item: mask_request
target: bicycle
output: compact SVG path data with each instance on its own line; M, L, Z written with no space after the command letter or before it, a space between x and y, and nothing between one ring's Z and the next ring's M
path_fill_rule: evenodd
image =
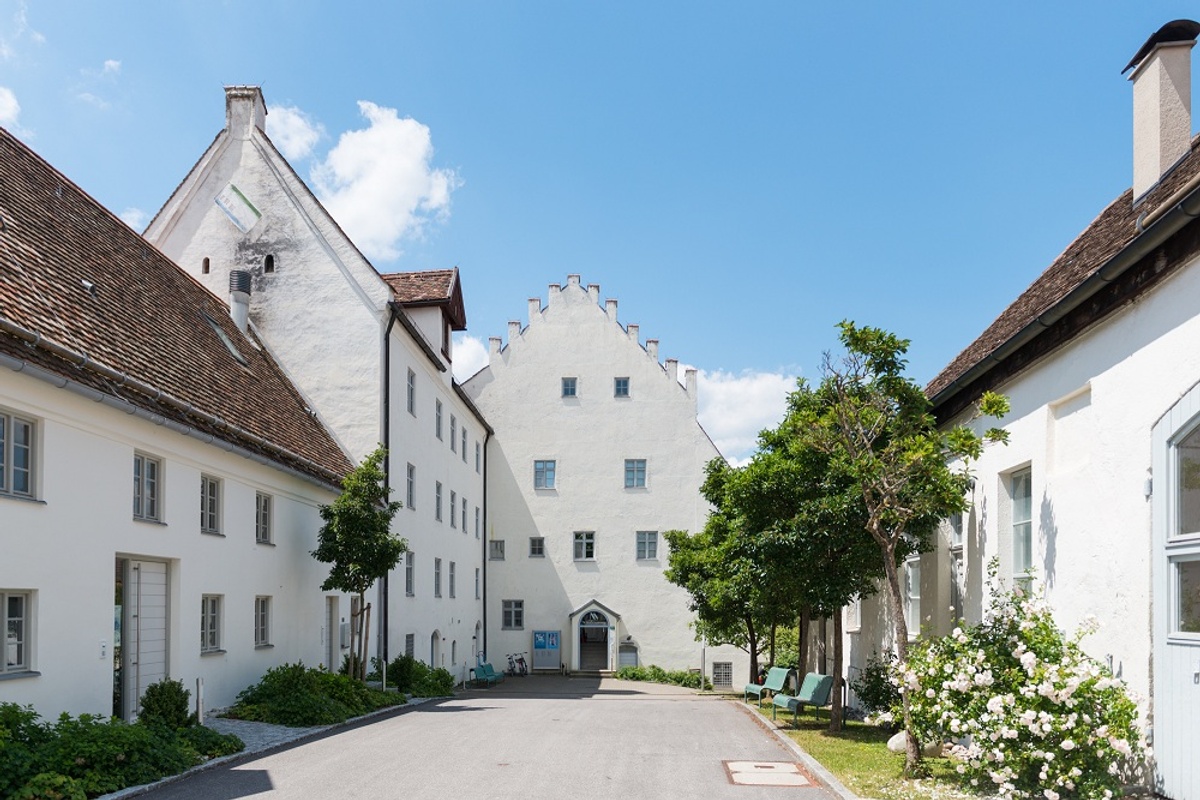
M523 652L514 654L507 654L508 664L507 674L511 676L524 677L529 673Z

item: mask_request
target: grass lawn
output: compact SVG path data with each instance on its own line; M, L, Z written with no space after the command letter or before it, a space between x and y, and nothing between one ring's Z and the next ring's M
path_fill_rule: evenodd
M953 761L941 758L925 759L930 773L928 778L917 780L903 779L904 756L889 752L886 746L890 734L883 729L858 722L847 722L845 730L837 734L828 733L828 717L823 717L821 722L815 722L810 714L806 720L802 714L798 729L792 729L789 722L781 729L806 752L819 762L860 798L878 800L956 800L963 797L978 800L979 796L966 793L958 788Z

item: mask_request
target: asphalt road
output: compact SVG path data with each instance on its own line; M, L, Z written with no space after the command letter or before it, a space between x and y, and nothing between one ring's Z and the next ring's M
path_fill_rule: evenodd
M698 695L678 688L593 678L552 678L509 679L493 689L468 691L448 700L416 706L403 713L340 730L272 752L204 770L140 796L157 800L232 800L245 797L294 798L573 798L729 798L733 800L832 800L835 796L816 786L735 785L728 763L736 770L793 773L799 757L732 701Z

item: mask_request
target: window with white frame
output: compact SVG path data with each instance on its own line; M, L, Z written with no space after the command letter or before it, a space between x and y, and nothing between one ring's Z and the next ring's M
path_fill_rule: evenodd
M404 652L409 658L413 658L415 654L415 634L411 633L405 634L405 647Z
M479 539L481 534L481 510L479 506L476 506L474 510L474 534L476 539Z
M461 529L464 534L466 534L468 530L468 505L467 498L463 497L461 501Z
M625 482L624 484L626 488L643 488L646 486L647 472L647 463L645 459L626 459L624 463L625 465Z
M1024 469L1010 475L1012 562L1014 585L1028 589L1031 583L1030 573L1033 565L1032 512L1032 492L1031 469Z
M407 372L406 401L407 401L407 410L410 415L416 416L416 376L414 370L410 369Z
M213 476L201 475L201 503L200 524L201 532L211 534L221 534L221 481Z
M448 592L450 598L456 598L456 562L450 560L448 567Z
M658 537L658 531L638 531L636 534L636 556L637 560L656 560L658 557L657 551Z
M859 631L861 628L861 598L853 598L844 608L844 622L845 630L849 632Z
M457 527L457 513L458 503L456 491L451 490L450 495L449 509L450 513L450 527L453 528Z
M256 647L265 647L271 645L270 633L271 629L270 623L271 619L271 596L256 596L254 608L254 642Z
M451 413L450 418L450 434L449 438L450 442L450 447L453 453L457 451L458 429L457 419L455 415Z
M905 606L905 619L909 638L916 638L920 632L921 615L920 596L921 592L920 585L921 577L920 556L910 557L905 563L904 572Z
M256 492L256 542L260 544L271 544L273 540L272 526L273 514L273 499L271 495L261 492Z
M1193 634L1200 634L1200 558L1182 558L1173 561L1176 587L1174 620L1172 626L1172 633Z
M3 628L5 635L3 650L3 659L0 659L0 675L31 671L29 646L31 629L30 618L31 608L30 593L4 589L0 589L0 607L3 611Z
M33 497L35 492L34 481L35 470L34 466L36 423L31 419L0 409L0 495L6 495L22 497Z
M539 536L537 537L530 537L529 542L529 557L536 558L541 558L545 556L544 537Z
M222 644L221 638L222 616L222 595L202 595L201 612L200 643L201 653L220 652Z
M574 533L574 560L579 561L587 561L594 560L595 556L595 533L592 531L578 531Z
M512 630L515 629L523 629L524 625L524 617L523 600L502 600L502 629Z
M416 492L415 479L416 469L415 465L408 463L406 467L406 493L405 500L407 508L411 509L415 508L415 498Z
M572 398L577 396L577 377L563 377L561 380L561 395L565 398Z
M434 597L442 597L441 587L442 565L442 558L434 558Z
M415 595L415 553L408 550L405 554L405 595L411 597Z
M614 380L614 396L619 398L630 397L630 379L627 377L616 377Z
M482 463L481 456L481 443L477 441L475 444L475 470L477 473L481 473L481 467Z
M554 489L556 480L556 460L535 460L534 465L534 485L535 489Z
M435 434L437 439L441 440L443 437L442 427L443 417L443 406L441 400L435 400Z
M442 489L442 484L440 481L435 483L435 518L438 522L442 520L442 498L443 494Z
M159 504L161 463L158 459L135 452L134 459L134 482L133 515L136 520L160 521L160 511Z
M467 463L468 455L468 432L464 423L461 432L461 447L460 451L461 455L461 459L463 463Z
M489 560L505 560L505 540L494 539L489 541Z

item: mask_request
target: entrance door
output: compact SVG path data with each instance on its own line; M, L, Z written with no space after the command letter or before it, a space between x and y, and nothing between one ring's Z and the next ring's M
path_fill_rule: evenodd
M1154 428L1153 557L1153 742L1158 772L1158 794L1175 800L1200 797L1200 767L1195 756L1195 743L1200 740L1200 387L1189 392ZM1165 476L1160 490L1159 476Z
M168 575L166 563L131 559L117 559L117 571L121 578L115 617L120 623L119 635L115 629L114 666L114 712L127 721L136 719L141 697L147 686L168 677L168 646L167 605Z
M582 618L579 625L580 671L601 671L609 669L608 646L609 621L601 611L593 610L586 613Z

